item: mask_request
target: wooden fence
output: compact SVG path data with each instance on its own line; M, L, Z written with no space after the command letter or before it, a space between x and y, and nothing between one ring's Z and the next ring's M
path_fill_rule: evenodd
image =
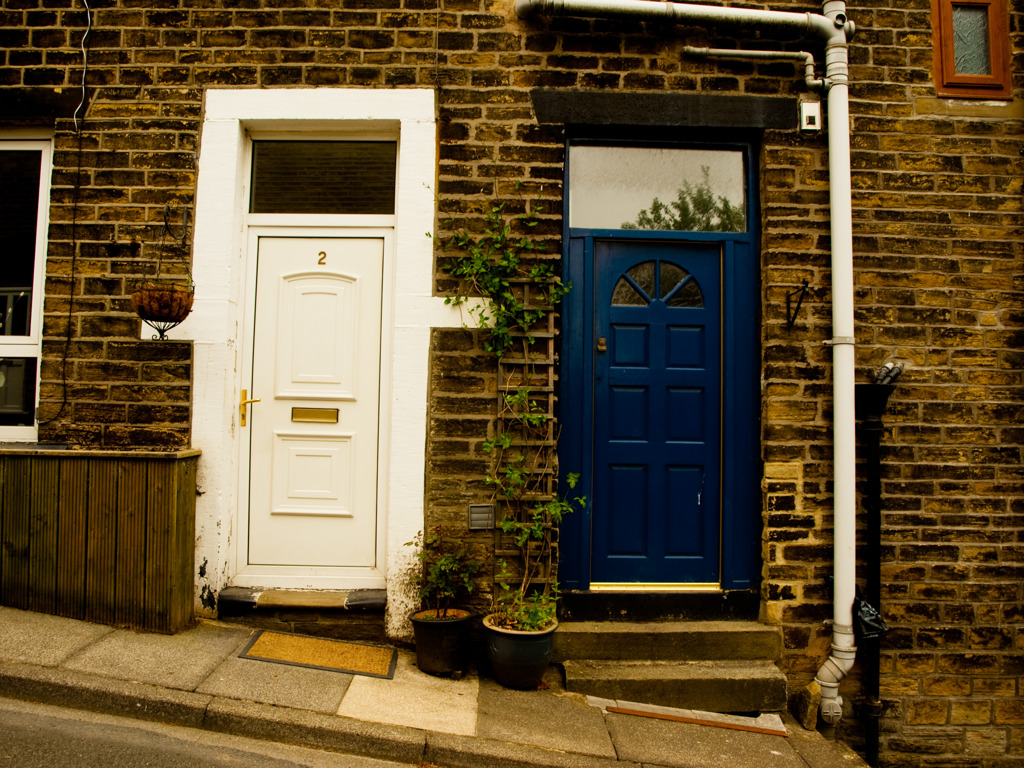
M162 632L176 632L192 623L197 450L159 453L37 449L8 446L0 449L0 605L112 625Z

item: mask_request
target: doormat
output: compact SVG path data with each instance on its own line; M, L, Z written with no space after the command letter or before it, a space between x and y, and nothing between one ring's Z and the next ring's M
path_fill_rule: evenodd
M393 678L397 661L397 652L394 648L266 631L261 631L238 656L245 658L324 670L389 679Z

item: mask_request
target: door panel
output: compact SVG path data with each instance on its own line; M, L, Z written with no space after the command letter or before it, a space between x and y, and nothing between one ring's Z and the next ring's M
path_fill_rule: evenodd
M374 566L376 558L378 428L380 377L381 310L384 240L377 238L305 238L261 237L258 244L251 396L261 401L252 404L249 419L250 458L248 564L315 567Z
M593 472L591 583L622 583L718 584L720 577L719 537L721 526L720 459L721 424L721 250L718 246L637 241L595 241L594 334L600 339L594 359Z

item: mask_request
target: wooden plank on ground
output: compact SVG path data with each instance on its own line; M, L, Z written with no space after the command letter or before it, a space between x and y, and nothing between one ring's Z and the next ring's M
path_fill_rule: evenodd
M777 714L765 713L755 717L749 717L668 707L643 703L623 701L605 702L602 707L609 712L666 720L683 723L700 725L786 737L789 735L781 718Z

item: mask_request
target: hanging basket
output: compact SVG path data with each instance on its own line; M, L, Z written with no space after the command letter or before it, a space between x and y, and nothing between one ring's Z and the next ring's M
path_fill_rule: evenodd
M191 282L179 281L148 281L139 285L132 294L132 307L142 320L159 333L155 338L163 340L167 331L184 321L191 311L194 298L194 286Z

